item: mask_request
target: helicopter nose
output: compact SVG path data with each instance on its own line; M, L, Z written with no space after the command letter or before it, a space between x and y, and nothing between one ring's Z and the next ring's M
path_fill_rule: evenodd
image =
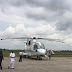
M45 55L46 51L45 49L38 49L36 50L40 53L39 54Z

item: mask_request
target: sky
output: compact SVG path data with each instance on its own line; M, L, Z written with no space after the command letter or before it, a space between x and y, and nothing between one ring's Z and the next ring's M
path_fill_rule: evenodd
M48 41L42 41L45 45L47 49L60 50L72 50L72 0L0 0L0 38L11 37L20 37L18 36L23 37L23 36L26 37L40 37L47 38L60 39L64 40L65 43L52 42ZM11 49L23 49L24 47L24 40L2 40L4 41L0 41L0 48Z

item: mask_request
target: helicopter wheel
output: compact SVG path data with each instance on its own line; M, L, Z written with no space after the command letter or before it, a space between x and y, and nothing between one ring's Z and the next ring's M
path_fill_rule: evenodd
M31 58L31 56L28 56L28 58Z
M26 58L25 54L23 57L24 58Z
M38 61L39 60L41 60L43 59L39 56L37 56Z

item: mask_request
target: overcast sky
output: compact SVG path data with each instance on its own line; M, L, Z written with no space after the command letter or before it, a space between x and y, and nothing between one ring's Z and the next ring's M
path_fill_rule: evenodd
M40 37L50 38L59 39L63 39L65 43L64 44L53 42L49 42L45 41L45 44L48 49L53 49L58 50L58 49L62 50L60 49L68 50L66 49L72 50L72 0L0 0L0 38L5 37L24 36L33 37L33 36ZM0 48L13 49L13 48L15 49L19 49L19 48L23 49L24 47L23 39L22 41L16 40L3 40L5 41L0 41Z

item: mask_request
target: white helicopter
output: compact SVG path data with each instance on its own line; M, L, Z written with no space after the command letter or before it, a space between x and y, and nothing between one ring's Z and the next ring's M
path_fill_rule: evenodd
M24 50L23 55L25 57L29 56L27 57L36 56L38 60L42 60L42 56L45 56L47 59L48 57L46 54L47 50L45 48L44 44L40 42L36 41L39 40L41 40L42 38L42 40L55 41L64 43L63 40L57 39L43 38L29 37L7 37L9 38L2 39L0 40L11 39L27 39L27 41L23 43L25 43L25 49L27 50Z

